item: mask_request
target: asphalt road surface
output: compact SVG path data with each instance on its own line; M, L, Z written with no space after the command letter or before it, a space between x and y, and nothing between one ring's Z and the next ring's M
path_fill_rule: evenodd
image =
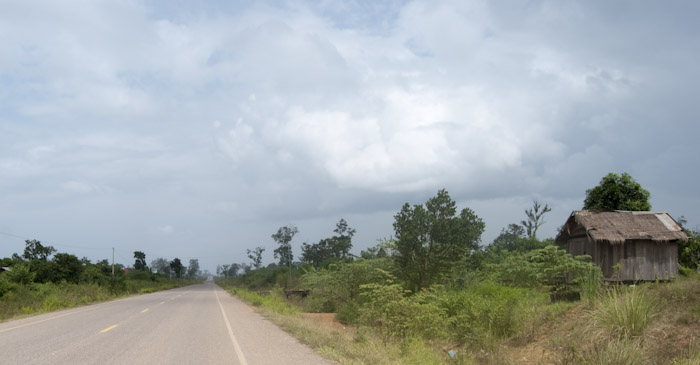
M0 363L5 364L295 364L328 364L328 362L253 311L250 307L231 296L209 280L203 284L138 296L0 323Z

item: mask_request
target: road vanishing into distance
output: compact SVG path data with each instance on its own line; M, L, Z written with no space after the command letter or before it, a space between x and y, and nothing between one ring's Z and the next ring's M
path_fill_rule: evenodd
M330 363L263 318L248 306L230 295L211 281L202 284L137 296L0 323L0 363L5 364L295 364L326 364Z

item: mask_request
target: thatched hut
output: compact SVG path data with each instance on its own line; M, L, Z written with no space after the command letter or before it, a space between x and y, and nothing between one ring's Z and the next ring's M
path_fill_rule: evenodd
M608 280L634 281L671 279L678 275L678 242L686 242L688 238L679 225L671 216L664 212L633 211L573 211L554 241L573 255L590 255L594 263L601 267L604 277Z

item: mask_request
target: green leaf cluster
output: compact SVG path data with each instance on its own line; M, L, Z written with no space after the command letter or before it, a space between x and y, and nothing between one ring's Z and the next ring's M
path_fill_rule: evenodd
M651 210L650 197L650 193L646 190L627 173L620 175L614 173L610 173L602 178L598 186L586 191L586 196L583 209L590 210L605 210L609 211L616 210L639 211L647 211Z
M575 257L554 245L550 245L543 248L530 251L524 253L502 251L494 263L487 264L488 269L495 280L509 285L525 287L532 287L538 285L545 285L550 286L555 290L560 290L579 286L581 282L590 277L591 270L600 270L598 267L589 262L590 256L584 255Z

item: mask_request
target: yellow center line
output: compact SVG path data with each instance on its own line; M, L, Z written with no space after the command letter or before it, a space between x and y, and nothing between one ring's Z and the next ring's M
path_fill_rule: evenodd
M117 327L119 325L113 325L100 331L100 333L104 333L108 331Z
M143 310L142 309L141 313L145 313L145 312L149 311L149 308L147 308Z
M165 303L165 301L163 301L159 303L161 304L161 305Z

